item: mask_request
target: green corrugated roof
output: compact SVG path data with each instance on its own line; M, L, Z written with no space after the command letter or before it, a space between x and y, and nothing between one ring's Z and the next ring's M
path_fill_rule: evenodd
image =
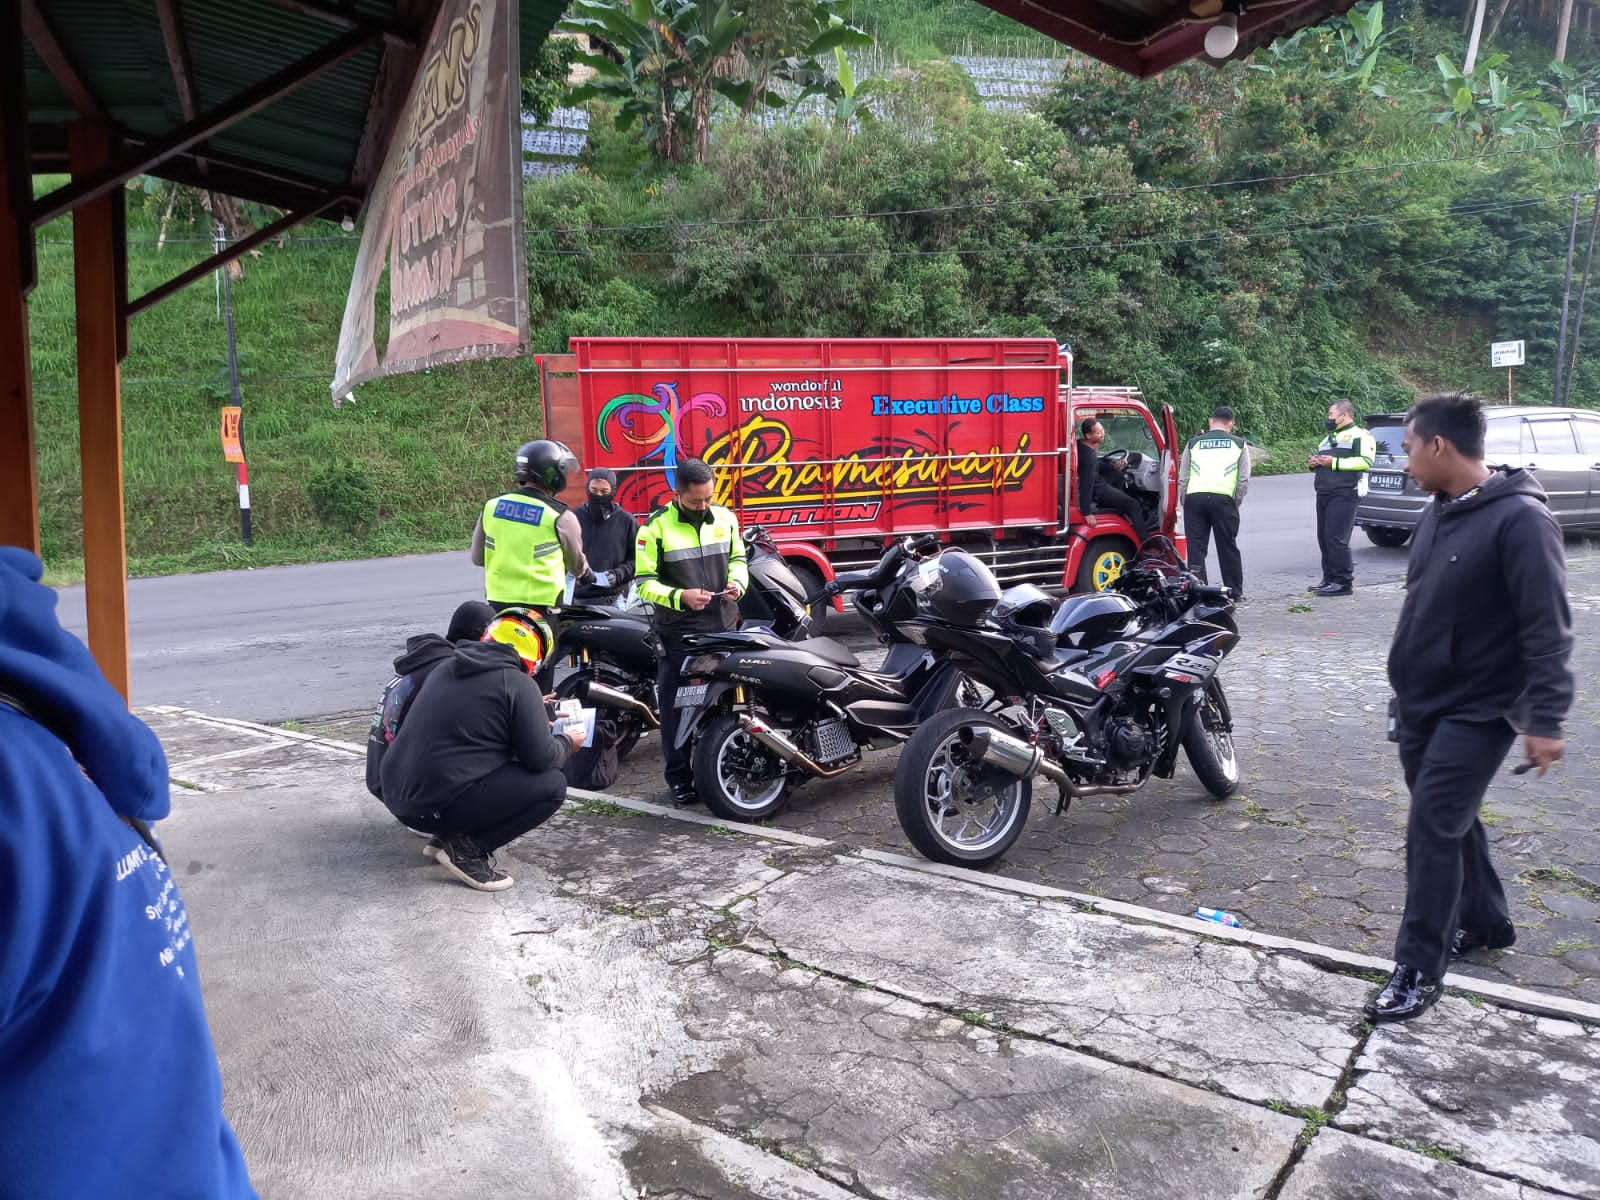
M202 115L336 41L357 23L392 33L203 142L147 172L285 208L296 208L337 194L351 213L362 203L382 160L377 127L401 106L415 69L417 43L426 37L440 0L36 0L46 37L24 17L24 82L32 168L39 173L65 170L67 128L85 115L72 103L78 85L64 86L61 75L73 76L129 142L161 136L186 123L161 21L162 5L170 5L187 47L195 103ZM524 62L538 51L565 7L564 0L520 0L521 48Z

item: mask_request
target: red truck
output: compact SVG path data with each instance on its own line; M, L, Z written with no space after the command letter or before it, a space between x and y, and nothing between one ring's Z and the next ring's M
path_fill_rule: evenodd
M584 467L605 466L617 471L619 504L641 517L671 498L673 464L689 455L705 459L718 473L716 501L735 509L743 525L764 525L810 588L834 573L872 564L887 538L930 531L979 555L1006 585L1025 582L1080 591L1107 586L1134 550L1134 531L1120 516L1099 513L1094 529L1084 523L1075 486L1076 429L1083 418L1095 415L1107 428L1101 466L1120 472L1124 487L1148 507L1152 526L1177 540L1177 433L1170 406L1154 415L1135 388L1072 387L1072 355L1049 339L833 339L573 338L567 354L538 356L546 432L574 449ZM567 499L582 501L582 478L573 480Z

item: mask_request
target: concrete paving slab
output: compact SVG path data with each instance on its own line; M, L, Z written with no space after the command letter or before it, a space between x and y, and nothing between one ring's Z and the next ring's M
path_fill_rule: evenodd
M173 778L199 790L228 789L265 789L327 786L328 779L337 780L337 790L366 793L362 782L364 767L362 760L333 743L284 740L223 758L209 757L181 759L170 767ZM246 749L236 744L234 750Z
M284 744L282 739L264 727L241 728L180 714L154 713L148 710L139 713L158 735L169 754L169 765L178 776L183 773L176 768L182 763L248 747L267 748Z
M713 1126L746 1130L753 1139L862 1195L898 1200L928 1197L1023 1200L1145 1200L1157 1196L1253 1197L1263 1195L1290 1156L1302 1123L1287 1116L1031 1039L1014 1038L875 991L737 951L720 953L688 974L689 1032L722 1052L713 1068L690 1075L654 1096L656 1103Z
M1326 1129L1319 1132L1279 1193L1278 1200L1441 1200L1560 1200L1556 1194L1484 1174L1435 1158Z
M1572 1022L1475 1005L1447 996L1412 1027L1378 1027L1359 1057L1346 1108L1334 1121L1340 1127L1392 1142L1437 1149L1458 1157L1464 1164L1572 1195L1600 1197L1600 1030Z
M782 953L799 961L953 1011L977 1011L1013 1029L1250 1100L1316 1107L1327 1102L1359 1041L1353 1019L1371 985L1250 947L1093 914L1061 901L1031 900L962 882L840 858L802 867L734 910Z

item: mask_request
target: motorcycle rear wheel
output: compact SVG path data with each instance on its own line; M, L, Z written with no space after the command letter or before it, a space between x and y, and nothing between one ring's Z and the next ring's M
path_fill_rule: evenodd
M1226 707L1220 682L1213 679L1207 686L1199 705L1183 735L1182 744L1191 766L1200 782L1214 797L1221 799L1233 794L1238 785L1238 767L1231 730L1227 729L1223 717Z
M742 728L736 715L724 714L713 718L697 737L692 758L692 768L698 797L713 814L728 820L751 822L764 820L780 811L787 803L787 764Z
M960 736L962 728L982 727L1014 735L1012 728L992 715L967 709L948 709L935 714L911 736L901 754L895 774L895 798L898 823L918 852L932 861L967 867L985 867L1002 858L1023 832L1031 805L1031 781L1012 776L999 768L971 762Z
M596 664L579 670L567 676L553 689L558 701L573 698L583 699L583 689L592 681L633 696L654 707L654 679L639 681L608 665ZM606 716L615 723L618 739L616 747L619 761L626 758L649 727L643 717L632 710L620 709L605 709Z

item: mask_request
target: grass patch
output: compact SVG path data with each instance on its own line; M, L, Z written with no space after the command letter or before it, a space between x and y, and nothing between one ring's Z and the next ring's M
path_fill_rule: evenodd
M1524 869L1517 878L1526 884L1543 884L1558 890L1600 902L1600 888L1565 867L1538 867Z

